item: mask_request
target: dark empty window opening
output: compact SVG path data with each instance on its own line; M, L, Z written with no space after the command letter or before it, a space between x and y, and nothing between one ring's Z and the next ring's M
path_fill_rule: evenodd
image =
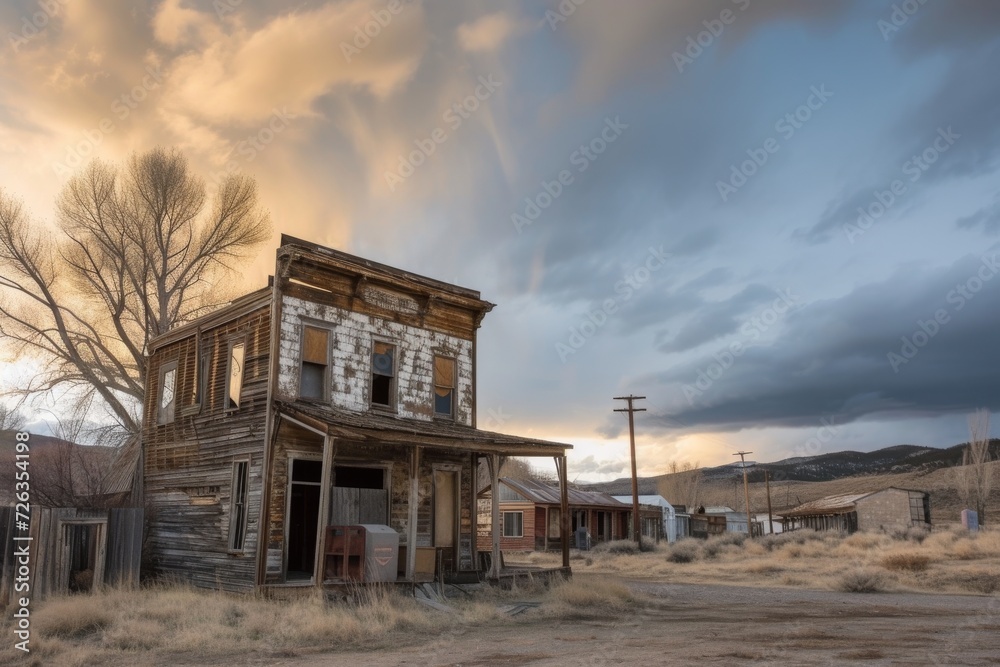
M322 462L318 460L298 459L294 459L292 469L292 481L296 482L315 483L319 484L322 480Z
M321 400L326 399L326 379L328 363L329 331L306 325L303 329L302 358L300 382L300 397Z
M434 412L436 416L452 417L454 413L455 379L455 370L456 364L455 359L446 357L434 356Z
M371 401L372 405L394 407L395 379L395 346L387 343L376 342L373 347L372 362L372 380Z
M379 490L384 489L384 468L373 468L346 466L334 466L334 483L336 487L346 488L375 489Z
M233 471L231 491L230 536L230 551L242 551L244 547L247 518L247 492L249 465L249 461L235 461L233 465Z

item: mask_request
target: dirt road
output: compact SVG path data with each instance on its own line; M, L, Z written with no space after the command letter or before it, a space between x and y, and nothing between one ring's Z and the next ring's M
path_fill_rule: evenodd
M257 664L303 667L334 665L369 667L388 665L486 667L517 665L546 666L760 664L803 665L1000 665L1000 597L952 596L909 594L850 594L820 591L632 582L653 601L633 615L611 620L588 618L533 623L527 615L517 624L498 628L484 627L435 638L412 638L413 644L391 650L338 652L263 661Z

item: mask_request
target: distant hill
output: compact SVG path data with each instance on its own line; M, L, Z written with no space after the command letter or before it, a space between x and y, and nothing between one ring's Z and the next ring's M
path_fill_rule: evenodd
M762 463L750 469L749 478L752 483L764 481L764 469L770 471L772 481L827 482L837 479L910 473L926 474L939 469L960 465L965 443L945 448L937 448L909 445L897 445L870 452L842 451L806 457L797 457L769 463ZM709 485L713 483L742 478L741 469L730 465L702 469L703 483ZM610 482L577 485L582 489L602 491L612 494L631 494L631 478L620 478ZM639 479L639 493L644 494L655 494L662 480L669 478L669 474ZM990 445L994 460L1000 459L1000 439L992 439Z

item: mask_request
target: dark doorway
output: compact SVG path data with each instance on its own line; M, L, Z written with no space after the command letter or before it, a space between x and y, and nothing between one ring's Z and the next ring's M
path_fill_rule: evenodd
M68 565L69 569L67 585L69 593L86 593L93 590L97 555L97 526L90 524L70 524L65 526L69 554Z
M312 578L314 570L320 503L320 487L322 475L322 465L320 461L293 459L289 493L288 534L288 545L286 571L288 580Z

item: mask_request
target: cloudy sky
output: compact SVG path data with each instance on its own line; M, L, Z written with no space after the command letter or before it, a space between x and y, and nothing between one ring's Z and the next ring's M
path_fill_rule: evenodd
M762 461L847 448L866 450L902 443L947 446L967 438L965 416L978 405L1000 410L997 385L1000 284L1000 4L989 0L816 2L772 0L453 2L303 1L285 5L257 0L119 2L18 0L0 5L0 185L23 198L37 219L51 220L54 197L73 170L93 156L117 161L156 145L178 147L209 183L237 169L257 178L276 234L245 273L246 288L261 286L271 271L278 234L284 232L475 289L498 305L480 330L480 425L576 443L570 476L592 480L617 477L627 469L627 431L612 397L630 392L648 397L637 420L640 473L662 472L672 461L723 464L740 448Z

